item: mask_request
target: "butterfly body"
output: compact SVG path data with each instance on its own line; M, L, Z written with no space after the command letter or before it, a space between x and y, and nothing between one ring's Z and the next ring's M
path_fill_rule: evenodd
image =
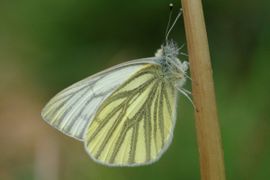
M118 65L83 80L58 93L45 107L42 112L42 116L46 122L68 135L84 142L85 148L91 158L100 163L111 166L135 166L149 164L158 160L171 143L176 116L177 89L181 88L185 82L185 75L187 68L187 63L180 61L177 57L179 50L174 42L168 42L158 50L155 57L141 59L132 61Z

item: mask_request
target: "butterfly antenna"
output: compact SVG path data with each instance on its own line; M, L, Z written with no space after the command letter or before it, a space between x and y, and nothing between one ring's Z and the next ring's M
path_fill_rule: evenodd
M180 11L174 21L172 25L169 29L166 34L166 39L165 37L167 43L168 40L168 37L173 28L178 20L182 14L182 9L180 9ZM171 14L171 13L170 12L170 14Z
M168 39L167 40L168 36L167 35L170 28L171 21L172 17L172 14L173 10L172 12L173 8L173 3L170 3L169 6L170 10L168 23L166 28L165 35L165 40L167 43Z

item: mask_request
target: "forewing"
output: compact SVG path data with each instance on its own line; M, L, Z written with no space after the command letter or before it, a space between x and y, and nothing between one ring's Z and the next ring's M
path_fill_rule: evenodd
M160 65L148 64L141 68L133 75L102 103L86 131L85 147L90 156L95 160L103 164L113 166L134 166L151 163L159 159L170 143L172 138L175 121L176 92L174 86L163 78Z
M148 63L155 62L150 58L148 59L144 59L133 61L115 66L109 69L97 74L89 77L65 89L52 98L44 108L41 113L44 120L51 125L65 134L75 138L79 140L83 140L84 133L89 123L95 114L97 109L104 100L117 88L145 64Z

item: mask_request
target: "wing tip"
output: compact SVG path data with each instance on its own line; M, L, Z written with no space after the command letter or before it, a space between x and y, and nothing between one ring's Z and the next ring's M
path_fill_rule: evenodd
M82 141L85 139L82 137L76 136L78 135L71 134L67 132L64 131L57 126L56 126L51 123L50 122L47 118L45 114L44 116L44 112L43 110L46 108L42 108L44 109L41 111L41 116L42 118L46 123L47 124L54 128L58 130L58 132L60 132L65 135L75 139L75 140Z

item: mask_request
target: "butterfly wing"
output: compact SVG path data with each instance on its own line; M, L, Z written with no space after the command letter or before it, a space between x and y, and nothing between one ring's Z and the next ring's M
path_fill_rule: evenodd
M163 77L160 65L152 64L147 64L140 68L109 96L101 104L86 131L85 142L85 146L86 150L93 159L103 164L111 166L135 166L152 163L160 157L170 144L173 134L173 130L175 122L176 103L177 95L174 86Z
M65 134L79 140L83 140L84 132L92 118L95 114L97 109L102 102L117 88L139 69L144 65L150 63L154 63L153 58L146 58L144 59L136 60L121 64L108 69L97 74L89 77L70 86L59 93L49 101L47 105L43 109L41 114L44 120L51 125Z

